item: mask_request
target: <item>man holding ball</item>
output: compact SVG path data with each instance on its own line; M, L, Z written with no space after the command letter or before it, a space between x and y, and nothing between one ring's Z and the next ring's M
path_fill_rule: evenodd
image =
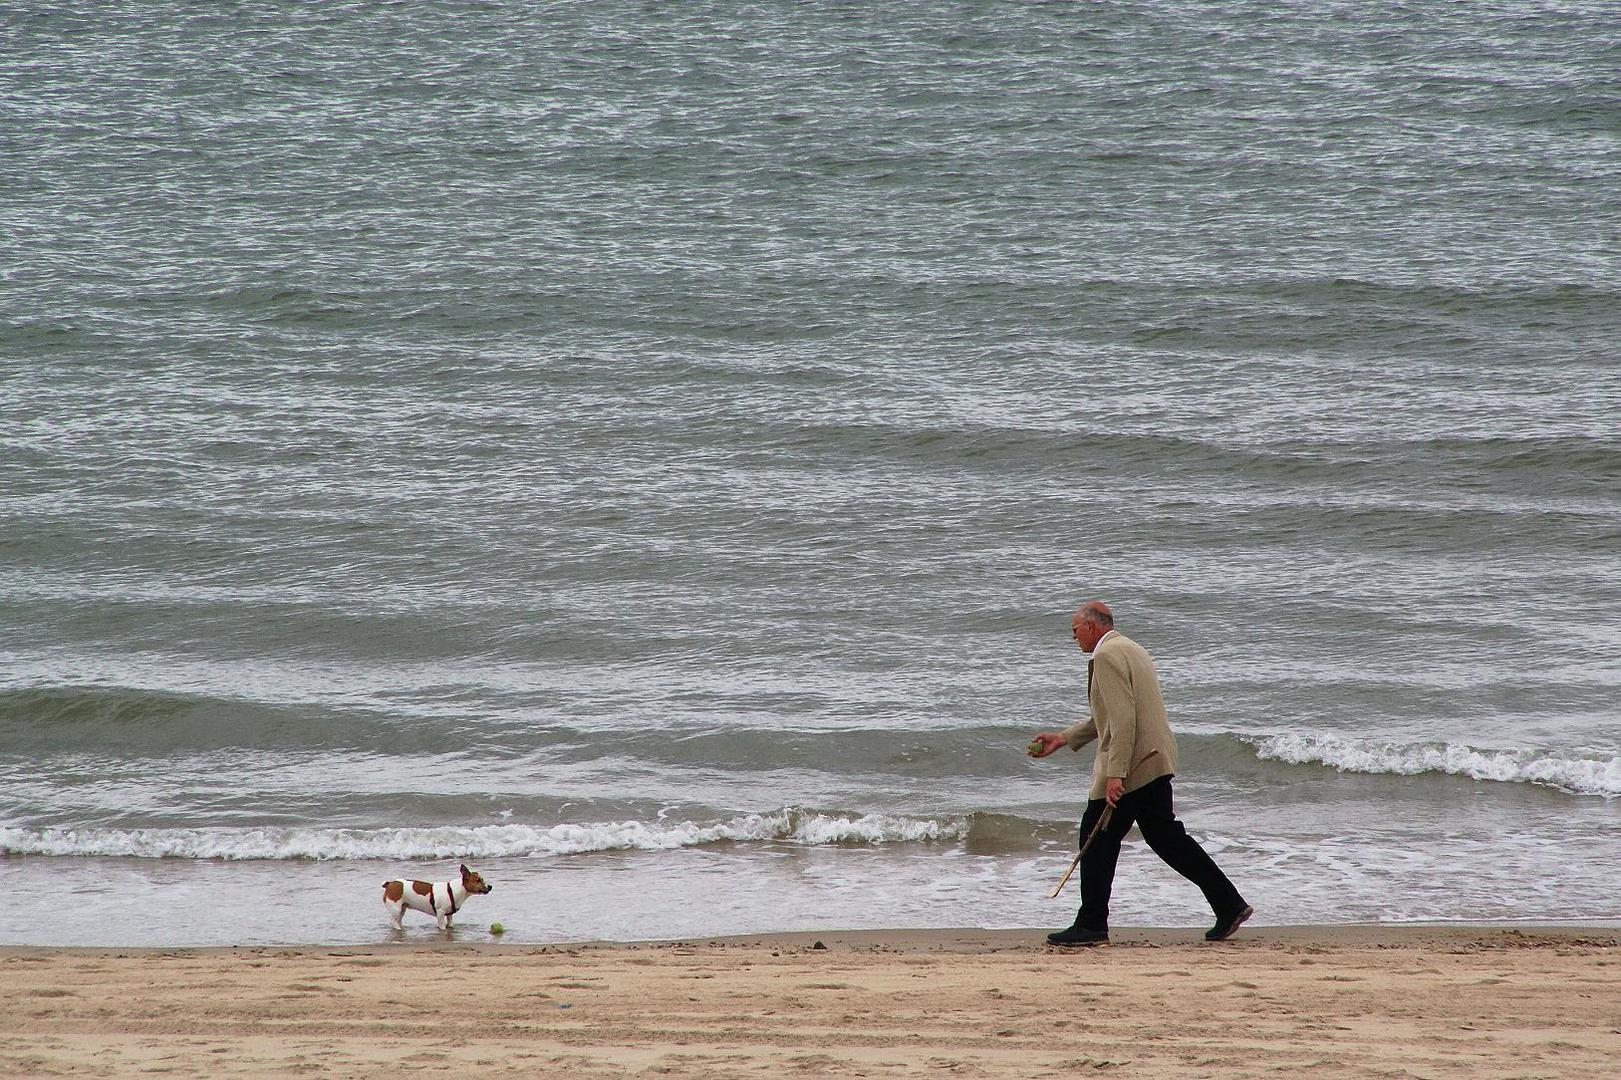
M1095 599L1079 606L1072 618L1072 634L1087 659L1090 718L1061 732L1037 732L1028 751L1035 758L1047 757L1065 745L1076 751L1096 738L1098 742L1088 803L1079 828L1085 853L1080 857L1082 903L1072 926L1048 935L1048 943L1067 947L1108 943L1108 907L1121 843L1135 822L1149 847L1170 866L1199 887L1216 914L1216 924L1204 935L1210 942L1228 939L1254 911L1173 813L1171 782L1177 766L1176 744L1169 727L1152 660L1140 645L1116 631L1109 606ZM1094 838L1091 833L1108 807L1112 816Z

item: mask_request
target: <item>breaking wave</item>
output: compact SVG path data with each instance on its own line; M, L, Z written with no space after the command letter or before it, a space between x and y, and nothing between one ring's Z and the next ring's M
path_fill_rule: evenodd
M1283 734L1244 739L1261 759L1297 764L1323 764L1342 771L1407 775L1436 772L1481 780L1541 784L1575 794L1613 798L1621 796L1621 756L1587 757L1545 751L1484 749L1451 743L1409 744L1308 734Z
M502 858L624 850L660 851L728 842L780 841L808 845L868 845L965 839L969 830L968 820L914 819L881 814L835 815L786 808L772 813L743 815L708 825L689 821L672 824L631 821L555 825L547 827L510 824L488 826L366 829L280 828L168 828L128 829L0 828L0 855L86 856L239 860L403 860L445 858Z

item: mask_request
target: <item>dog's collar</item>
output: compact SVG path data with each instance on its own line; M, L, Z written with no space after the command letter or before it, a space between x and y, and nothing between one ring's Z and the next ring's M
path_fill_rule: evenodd
M454 883L446 882L449 909L447 914L454 915L457 910L456 901L454 895ZM430 888L428 895L431 911L436 917L439 913L435 897L436 890Z

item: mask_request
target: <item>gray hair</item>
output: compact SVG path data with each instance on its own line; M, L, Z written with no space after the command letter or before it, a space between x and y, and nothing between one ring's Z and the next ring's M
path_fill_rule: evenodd
M1112 628L1114 624L1114 618L1108 606L1100 601L1092 601L1082 605L1080 612L1083 619L1093 621L1106 628Z

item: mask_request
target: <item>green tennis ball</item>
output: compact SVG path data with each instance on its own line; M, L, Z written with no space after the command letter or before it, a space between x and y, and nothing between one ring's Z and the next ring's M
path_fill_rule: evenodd
M505 932L502 923L496 922L489 925L489 932L494 935L500 935Z
M1043 740L1036 739L1031 741L1027 747L1027 754L1031 756L1035 756L1041 753L1044 747Z

